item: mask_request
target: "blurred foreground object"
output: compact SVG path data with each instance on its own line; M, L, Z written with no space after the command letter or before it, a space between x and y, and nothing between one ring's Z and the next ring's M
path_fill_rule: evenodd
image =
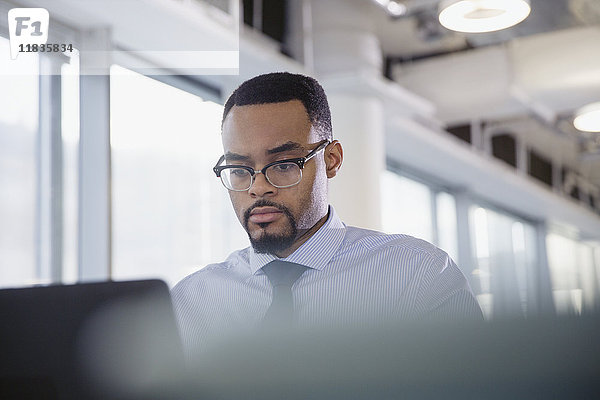
M181 366L182 354L167 286L163 281L109 282L0 290L0 313L2 320L0 331L0 399L83 399L146 398L147 393L160 394L156 384L168 371L171 375ZM169 398L166 394L159 398Z
M583 399L596 398L600 388L600 353L597 343L600 325L598 317L583 317L485 322L468 321L456 322L410 322L394 325L349 330L303 331L282 330L265 332L260 335L225 339L190 367L189 392L181 395L186 398L194 398L193 393L204 393L208 399L370 399L543 399L550 398Z
M600 330L599 315L521 320L472 321L404 320L393 324L301 329L272 328L253 331L229 331L211 340L209 347L196 358L189 359L185 370L167 288L161 281L143 281L0 290L0 314L3 318L0 334L0 399L208 399L212 400L327 399L536 399L556 398L575 399L594 399L600 391L600 351L597 343Z

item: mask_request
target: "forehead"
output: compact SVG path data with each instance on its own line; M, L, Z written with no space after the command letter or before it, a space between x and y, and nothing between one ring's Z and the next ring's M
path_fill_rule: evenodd
M311 143L317 141L317 136L312 127L304 105L297 99L286 102L241 106L232 107L223 124L223 131L222 136L223 144L225 151L248 152L260 149L267 149L291 141L303 144Z

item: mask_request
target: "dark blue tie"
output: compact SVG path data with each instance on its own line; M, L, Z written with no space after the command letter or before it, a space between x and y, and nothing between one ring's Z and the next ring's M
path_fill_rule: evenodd
M271 305L264 317L263 322L267 325L274 325L291 326L293 319L293 307L292 286L308 267L299 264L277 260L273 260L262 268L269 280L273 288L273 297Z

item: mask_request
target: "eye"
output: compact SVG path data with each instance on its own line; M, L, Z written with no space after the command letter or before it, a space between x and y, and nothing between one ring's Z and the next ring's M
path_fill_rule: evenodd
M241 168L234 168L230 169L230 174L233 176L238 177L242 177L247 175L250 173L246 170Z
M277 172L288 172L292 170L296 165L292 163L283 163L281 164L277 164L273 166L273 169Z

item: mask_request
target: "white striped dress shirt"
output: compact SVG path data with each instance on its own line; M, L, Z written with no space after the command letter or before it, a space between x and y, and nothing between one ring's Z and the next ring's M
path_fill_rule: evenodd
M430 317L465 317L482 318L482 313L463 274L446 253L425 241L401 234L392 235L344 225L330 205L328 219L320 229L291 255L282 260L304 265L308 268L292 287L296 320L299 326L334 326L340 324L365 324L396 319ZM184 347L192 351L201 349L211 337L221 335L225 332L256 328L271 304L272 289L267 277L260 268L278 257L270 254L258 254L250 247L233 253L223 262L209 265L185 278L172 289L172 296Z

